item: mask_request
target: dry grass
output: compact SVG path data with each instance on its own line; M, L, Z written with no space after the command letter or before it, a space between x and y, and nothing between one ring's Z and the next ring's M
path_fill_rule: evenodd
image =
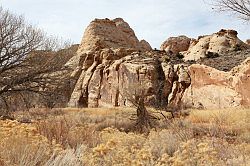
M133 120L130 120L136 110L129 108L118 108L102 109L98 108L96 109L61 109L51 110L45 109L28 112L20 112L15 114L15 117L26 119L30 119L32 123L22 123L15 121L0 121L0 166L44 166L61 165L59 166L102 165L172 165L176 166L211 165L228 165L237 166L250 164L250 117L249 110L245 109L231 110L191 110L189 117L180 117L175 119L167 120L163 118L158 122L158 127L151 130L149 134L139 134L133 131Z
M207 134L212 137L217 137L229 139L232 139L245 142L250 143L250 110L248 109L227 109L225 110L193 110L188 118L188 120L194 124L194 126L195 126L206 131Z

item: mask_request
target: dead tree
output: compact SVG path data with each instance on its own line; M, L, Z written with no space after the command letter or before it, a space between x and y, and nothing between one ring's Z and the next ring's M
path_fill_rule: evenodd
M15 15L4 9L0 8L0 104L5 103L1 107L5 104L8 105L8 98L13 100L17 93L22 93L25 97L29 93L45 94L48 92L53 92L54 88L60 86L62 80L66 74L67 69L62 66L65 60L55 51L58 47L56 39L47 37L40 29L26 23L23 17ZM31 97L30 100L34 100Z
M214 9L220 12L228 12L235 15L241 19L245 21L250 21L250 0L213 0L208 2L210 3L208 4L212 5L213 9Z
M136 127L138 131L143 132L148 131L148 129L150 129L154 127L154 123L153 125L155 119L157 119L157 118L151 115L148 111L145 106L144 99L144 97L141 97L138 99L137 114Z
M155 127L155 122L158 118L156 117L148 111L145 105L145 99L147 95L145 91L145 87L144 89L140 83L140 85L136 84L131 84L130 90L124 90L122 91L124 92L119 94L123 97L122 98L128 101L135 107L136 107L136 116L135 120L134 118L132 119L136 121L135 122L135 130L142 133L149 132L150 129ZM137 91L136 89L134 92L130 91L136 87Z

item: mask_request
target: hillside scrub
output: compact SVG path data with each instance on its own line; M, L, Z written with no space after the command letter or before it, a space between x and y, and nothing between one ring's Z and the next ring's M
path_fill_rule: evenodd
M249 121L250 117L249 110L238 109L230 110L190 110L189 116L167 120L163 119L159 121L158 127L153 129L148 134L142 134L133 130L133 122L130 118L134 111L132 108L112 108L106 109L96 108L94 109L86 109L34 110L30 112L18 112L13 116L18 120L0 120L0 165L16 165L21 166L44 165L48 166L57 165L77 165L159 165L176 165L189 165L250 165L250 137L249 135L250 127ZM26 117L30 119L31 123L25 123L17 122ZM43 112L47 112L46 116L41 116Z

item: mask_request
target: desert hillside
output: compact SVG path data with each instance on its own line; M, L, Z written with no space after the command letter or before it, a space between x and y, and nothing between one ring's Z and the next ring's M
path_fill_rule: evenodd
M105 12L118 12L118 8L110 10L109 5L104 0L102 5L97 3L91 10L93 20L86 25L80 43L68 41L52 35L26 21L22 15L18 15L0 6L0 166L144 166L250 166L250 39L243 41L241 37L242 30L224 29L220 28L215 32L194 37L189 37L186 33L166 37L157 48L152 43L140 38L143 33L152 40L154 34L169 34L169 32L149 31L140 27L136 21L155 23L154 27L165 28L162 22L157 22L156 16L179 22L178 15L172 14L170 18L165 15L147 15L148 9L159 7L159 13L163 6L152 4L146 8L140 6L140 10L145 12L142 20L138 19L141 12L133 12L131 6L124 16L134 15L130 25L124 18L93 18L100 15L100 6L105 6ZM35 10L38 6L44 9L43 4L38 3L27 10L37 14L29 18L50 22L42 25L46 30L52 28L54 33L72 34L75 28L72 23L75 19L83 18L77 5L73 10L63 9L62 15L58 14L58 8L54 8L49 18L40 19L40 14L47 15L46 11L51 9L49 5L45 11ZM229 11L245 21L250 21L250 1L226 1L216 0L212 10ZM182 23L187 29L191 27L190 23L196 23L198 28L210 28L215 26L213 21L201 19L204 9L200 15L196 15L197 19L192 20ZM178 32L176 22L171 29L171 34ZM89 10L91 1L84 3L85 11ZM67 8L76 3L72 1L66 4ZM75 17L72 21L65 22L71 15ZM194 3L188 12L198 7ZM11 2L3 0L5 3L16 4L15 0ZM65 7L65 1L61 2L58 6ZM222 28L223 20L219 20ZM125 4L122 12L127 9ZM84 18L89 16L86 11ZM20 8L24 2L19 2ZM187 13L187 17L194 17ZM143 31L137 34L138 29ZM53 6L53 2L48 3ZM55 18L60 21L55 22ZM133 3L129 0L128 4ZM193 32L189 34L198 34Z

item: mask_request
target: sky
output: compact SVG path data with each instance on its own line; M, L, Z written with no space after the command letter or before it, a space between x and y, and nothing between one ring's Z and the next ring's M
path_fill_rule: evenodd
M201 35L211 34L218 31L223 28L226 29L234 29L238 31L240 39L244 41L250 38L250 31L249 24L244 23L236 18L225 13L218 13L212 10L212 7L205 3L204 0L0 0L0 5L5 9L7 9L16 14L20 14L24 15L27 21L41 28L50 35L54 35L62 38L65 40L70 40L74 43L80 43L84 31L90 22L96 18L108 18L113 19L119 17L123 18L131 27L135 32L138 38L147 40L153 48L159 48L161 44L168 38L174 36L185 35L189 37L196 38Z

